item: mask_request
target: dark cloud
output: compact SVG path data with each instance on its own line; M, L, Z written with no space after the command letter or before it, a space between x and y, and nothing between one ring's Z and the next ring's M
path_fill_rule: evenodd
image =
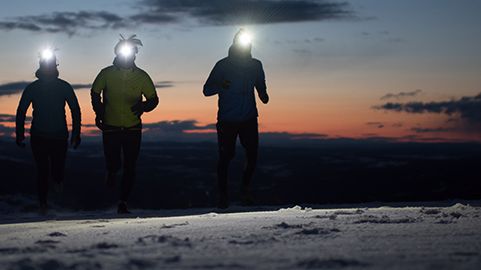
M328 135L315 133L300 133L278 132L266 132L260 134L260 142L263 144L275 144L279 145L286 144L292 145L294 143L302 144L323 141L328 139Z
M426 134L412 134L410 135L406 135L399 138L398 141L405 142L410 142L412 141L422 143L426 142L431 143L435 142L438 143L446 143L465 142L469 142L469 140L463 139L448 138L439 136L434 136L426 137Z
M453 132L460 132L468 134L478 134L481 130L481 93L476 96L468 97L463 97L459 99L454 99L449 101L429 102L388 103L373 107L374 109L381 110L399 112L404 112L414 114L423 114L427 113L438 114L442 114L448 116L448 119L444 122L450 126L431 128L415 127L410 130L419 133L430 133Z
M96 128L98 127L94 124L86 124L82 123L82 127L91 128ZM71 126L71 124L68 125Z
M0 137L11 137L15 131L15 128L13 127L6 126L2 124L0 124Z
M182 133L187 131L200 130L210 130L215 129L215 124L201 125L198 124L198 121L194 120L174 120L170 121L162 121L160 122L143 124L143 127L149 130L156 130L169 133Z
M2 84L0 84L0 96L4 95L8 95L12 94L17 93L25 89L31 82L27 81L16 81L18 82L13 82ZM91 88L91 84L87 84L78 83L74 84L70 84L74 89L78 89ZM166 84L160 84L164 86L158 86L161 87L168 87L164 85Z
M105 11L79 11L77 12L54 12L50 14L26 16L17 17L4 21L0 21L0 30L8 31L16 29L25 30L36 32L65 33L71 36L81 30L115 29L132 26L132 20L127 20L117 14Z
M449 101L431 102L419 102L397 103L387 103L379 106L375 106L372 108L379 110L402 112L417 114L428 113L445 114L449 116L456 116L471 123L481 124L481 93L476 96L470 97L463 97L459 99L454 99Z
M130 16L129 19L138 23L153 24L161 24L178 22L181 19L176 16L169 14L165 13L157 12L151 10L151 11L145 13L141 13Z
M7 114L0 114L0 122L4 122L13 123L16 121L16 117L15 115ZM29 116L27 116L25 120L27 121L31 121L31 117Z
M0 96L3 95L8 95L12 94L17 93L25 89L31 82L29 81L19 81L15 82L11 82L3 84L0 84ZM173 81L159 81L154 84L156 88L167 88L175 86ZM70 85L75 89L90 89L92 85L93 84L87 83L75 83Z
M390 93L385 95L380 98L381 100L392 99L399 99L407 97L412 97L416 96L422 92L422 90L420 89L416 89L416 90L409 92L401 92L394 94L395 93Z
M377 128L384 128L385 125L381 122L367 122L366 125L371 126L373 126Z
M15 115L7 114L0 114L0 138L3 137L10 137L14 136L15 130L15 126L11 124L15 124L16 120L16 116ZM29 128L32 118L33 117L27 116L26 117L25 125L27 128L27 132L29 132ZM9 124L10 125L5 125L5 124Z
M216 142L217 138L216 131L216 126L214 123L205 125L201 125L195 120L175 120L173 121L163 121L155 123L144 124L144 131L143 133L146 140L183 141L207 141ZM328 138L328 136L324 134L312 133L300 133L278 132L265 132L260 134L260 139L261 143L274 144L299 143L303 143L317 141Z
M197 1L193 0L144 0L140 2L147 11L135 16L136 19L145 23L149 23L156 22L157 18L161 22L171 19L170 15L179 18L186 15L197 20L203 24L216 25L255 24L267 24L289 22L314 21L351 18L354 16L348 3L344 2L321 0L287 0L283 1L269 0L232 0L228 1L222 0Z
M172 81L162 81L158 82L154 84L156 88L169 88L174 86L174 82Z
M451 132L456 130L453 128L444 127L428 128L417 127L413 127L412 129L411 127L411 131L413 131L417 133L436 133Z
M15 17L0 22L0 31L21 30L40 32L63 33L73 35L83 30L91 30L129 28L144 24L150 24L155 25L180 22L192 17L201 24L208 25L262 24L266 24L290 22L315 21L338 19L355 18L348 2L340 2L333 0L288 0L284 1L270 0L233 0L229 1L221 0L198 1L190 0L141 0L135 4L137 12L131 15L123 16L110 12L102 11L54 12L49 14Z
M16 82L12 82L3 84L0 84L0 96L3 95L7 95L15 93L20 91L24 89L30 82L24 81L20 81Z
M353 139L345 138L346 143L350 141L356 141L360 143L375 142L393 143L414 142L418 142L422 143L426 142L430 143L435 142L452 142L456 140L451 138L434 137L432 136L428 137L424 134L410 134L402 136L396 137L387 137L374 133L366 133L362 134L362 138L358 139ZM461 142L462 140L458 140Z
M214 123L202 125L196 120L174 120L170 121L162 121L154 123L143 123L143 140L148 141L164 141L187 142L196 142L201 141L216 142L217 138L216 131L216 126ZM328 135L315 133L300 133L278 132L267 132L259 134L261 143L270 144L310 143L328 139ZM91 124L83 125L83 127L94 128L93 130L84 130L83 134L92 138L98 137L102 134Z
M164 141L214 141L216 137L215 138L214 132L215 128L215 124L201 125L195 120L174 120L170 121L162 121L154 123L143 123L143 138L148 141L155 141L159 140Z
M92 86L92 84L84 84L79 83L75 84L71 84L72 88L77 89L90 89Z
M15 21L4 21L0 22L0 30L8 31L16 29L22 30L33 31L33 32L42 31L42 28L33 23L29 23L21 22L21 18L17 18L13 20Z

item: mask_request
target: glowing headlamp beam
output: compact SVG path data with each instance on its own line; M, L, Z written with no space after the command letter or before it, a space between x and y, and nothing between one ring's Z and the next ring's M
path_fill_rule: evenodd
M54 54L52 50L50 49L46 49L41 52L41 59L45 61L47 61L51 60L54 56Z
M239 43L243 46L248 46L252 41L252 36L250 34L246 32L242 32L239 36L238 39Z
M130 57L133 53L133 48L131 46L127 45L123 45L120 49L120 54L124 57Z

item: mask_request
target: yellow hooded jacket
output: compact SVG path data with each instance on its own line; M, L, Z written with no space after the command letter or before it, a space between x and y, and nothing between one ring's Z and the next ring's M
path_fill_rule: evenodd
M149 75L143 70L135 66L131 68L122 68L112 65L101 70L94 81L92 87L92 92L102 95L104 108L103 123L110 126L125 128L136 126L141 124L141 119L130 109L136 104L142 101L142 95L147 99L157 99L157 93L153 82Z

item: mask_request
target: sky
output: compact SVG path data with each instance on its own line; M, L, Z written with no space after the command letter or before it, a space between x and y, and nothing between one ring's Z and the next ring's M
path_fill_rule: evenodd
M13 125L8 115L14 115L20 94L26 83L35 80L34 73L38 66L38 53L48 45L57 48L60 77L74 85L82 108L83 124L92 124L94 117L90 104L88 86L102 68L111 64L114 56L113 49L121 34L126 35L136 34L144 45L137 56L137 65L148 72L156 83L160 102L158 109L142 117L145 124L189 124L184 131L209 132L216 119L217 97L203 97L202 87L213 65L226 55L234 34L242 27L253 33L253 56L263 62L270 100L267 106L258 101L260 131L325 138L388 138L405 141L481 141L481 42L481 2L473 0L406 0L364 1L310 0L187 1L175 0L97 1L22 0L4 2L0 11L0 31L4 39L0 44L0 115L1 135L10 135L4 131Z

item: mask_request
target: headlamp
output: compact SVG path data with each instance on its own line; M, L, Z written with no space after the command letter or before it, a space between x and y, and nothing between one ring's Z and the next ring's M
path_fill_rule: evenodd
M50 49L44 49L41 53L40 58L41 56L41 60L47 62L53 59L54 58L54 54L52 50Z
M244 31L239 34L238 39L239 44L243 46L247 46L251 44L252 40L252 35Z
M133 55L134 50L133 50L132 46L131 46L127 44L126 44L122 46L119 51L121 55L122 56L126 58L127 58Z

